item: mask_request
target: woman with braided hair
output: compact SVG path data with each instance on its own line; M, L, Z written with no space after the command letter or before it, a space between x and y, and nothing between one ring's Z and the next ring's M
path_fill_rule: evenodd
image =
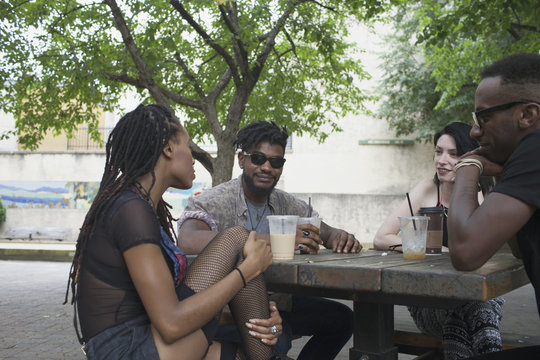
M88 359L273 359L272 347L282 331L281 318L273 302L269 308L262 272L273 262L270 250L265 241L257 240L255 232L248 233L244 228L236 227L220 232L190 266L186 267L186 256L174 245L175 236L169 206L161 197L168 187L189 189L195 177L188 133L168 109L161 105L141 105L121 119L111 133L106 146L106 164L99 191L85 219L78 238L76 251L70 272L66 302L70 288L81 330L80 336L75 320L78 335ZM213 341L220 311L228 303L242 338L242 347L237 349L235 345Z

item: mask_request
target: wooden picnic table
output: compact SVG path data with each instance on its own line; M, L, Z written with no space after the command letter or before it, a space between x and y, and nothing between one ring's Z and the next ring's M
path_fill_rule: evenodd
M337 254L327 250L322 250L316 255L295 255L294 260L285 262L276 262L269 267L265 273L268 288L272 291L353 300L355 323L353 346L349 353L349 359L390 360L398 359L398 349L393 344L394 328L394 305L412 305L429 307L450 308L467 301L485 301L509 292L529 283L522 262L509 253L498 253L483 266L475 271L467 272L455 270L452 266L449 254L429 255L423 260L405 260L401 253L364 250L358 254Z

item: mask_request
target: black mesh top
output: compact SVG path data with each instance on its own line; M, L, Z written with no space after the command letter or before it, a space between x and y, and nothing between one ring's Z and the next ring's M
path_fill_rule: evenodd
M101 331L145 313L145 310L133 284L123 257L123 252L137 244L150 243L160 247L160 226L155 213L147 202L131 191L125 191L115 198L108 209L97 221L84 249L79 282L79 288L78 309L83 340L86 341Z

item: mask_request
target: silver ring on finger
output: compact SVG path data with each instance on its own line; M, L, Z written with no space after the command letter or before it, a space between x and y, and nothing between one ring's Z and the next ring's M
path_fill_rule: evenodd
M278 333L278 329L277 329L276 325L274 325L271 327L271 331L273 335L276 335Z

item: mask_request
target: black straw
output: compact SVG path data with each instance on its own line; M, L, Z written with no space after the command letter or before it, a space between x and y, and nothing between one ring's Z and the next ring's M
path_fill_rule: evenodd
M312 215L311 197L309 197L308 200L308 216L306 217L311 217Z
M409 193L407 192L406 194L411 215L412 216L414 216L414 214L412 206L410 199ZM414 230L416 231L416 226L414 218L413 220L412 218Z

